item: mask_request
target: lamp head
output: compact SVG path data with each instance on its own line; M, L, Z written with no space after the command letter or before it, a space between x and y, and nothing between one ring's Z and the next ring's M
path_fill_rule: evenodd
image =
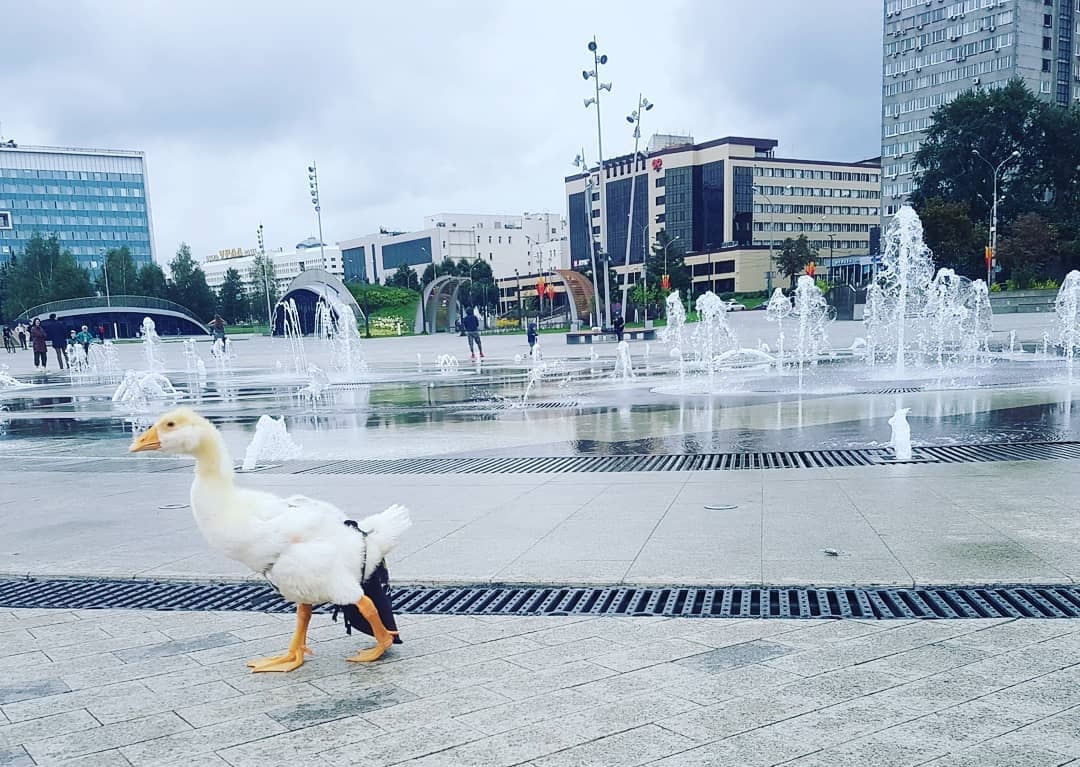
M583 100L584 105L586 108L597 102L596 101L595 97L588 97Z
M612 83L608 82L609 83L599 83L599 90L606 90L610 92L612 88Z
M1014 150L1011 154L1012 157L1020 157L1021 153L1020 154L1019 150Z
M314 173L316 169L317 168L313 165L309 165L311 166L308 166L308 172L310 173Z
M597 44L594 40L589 42L587 46L589 51L594 52L597 50Z
M586 82L593 73L588 70L582 70L582 74L583 78Z
M646 99L644 99L643 102L643 106L646 111L650 111L653 108L654 104L650 102Z
M605 55L601 55L599 58L599 63L603 65L607 63L608 59L609 58Z
M630 115L626 117L627 122L631 124L633 124L638 115L639 114L635 111Z

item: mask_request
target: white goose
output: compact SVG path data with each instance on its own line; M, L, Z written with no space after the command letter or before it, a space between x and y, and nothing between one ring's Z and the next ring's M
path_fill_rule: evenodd
M300 496L283 497L235 486L231 457L216 426L186 407L167 412L131 444L130 452L157 450L168 453L190 455L196 459L195 478L191 487L191 506L199 529L210 546L266 577L286 599L297 604L297 627L288 650L283 655L248 662L254 672L292 671L304 663L308 625L314 604L331 603L344 608L347 622L373 635L377 645L347 659L358 663L378 660L398 638L383 587L385 583L384 558L411 524L407 509L397 505L359 521L352 521L343 511L328 503ZM379 607L365 592L365 584L380 601Z

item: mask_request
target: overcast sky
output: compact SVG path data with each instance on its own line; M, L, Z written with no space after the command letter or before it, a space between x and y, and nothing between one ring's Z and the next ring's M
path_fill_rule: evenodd
M656 104L643 123L643 132L690 133L699 141L730 135L778 138L780 156L842 160L866 159L880 153L881 0L772 0L535 2L468 0L453 2L276 1L72 2L4 3L4 98L0 105L3 134L21 143L137 149L147 153L158 259L166 263L184 239L199 259L222 248L255 247L257 225L265 224L267 248L289 247L318 230L308 197L306 165L318 161L325 241L331 242L387 229L419 229L423 216L441 212L516 213L547 210L565 213L563 178L583 145L589 160L597 158L595 109L582 106L593 87L580 73L593 64L585 43L595 34L609 59L601 74L614 88L602 97L605 155L632 152L633 140L625 119L641 91Z

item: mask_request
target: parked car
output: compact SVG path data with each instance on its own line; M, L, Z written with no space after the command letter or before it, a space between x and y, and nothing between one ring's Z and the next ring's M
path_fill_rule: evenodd
M732 300L727 302L726 307L726 311L743 311L746 307L742 304L736 301Z

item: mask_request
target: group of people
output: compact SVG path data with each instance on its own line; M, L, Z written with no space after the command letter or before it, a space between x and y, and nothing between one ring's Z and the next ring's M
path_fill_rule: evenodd
M16 353L16 340L22 349L32 348L33 352L35 370L46 371L48 360L48 350L50 345L55 352L58 368L63 369L70 366L69 349L77 345L81 346L84 353L88 354L91 343L103 341L105 328L99 328L100 337L96 338L85 324L78 330L65 326L53 313L44 321L36 317L28 327L21 324L14 327L4 326L3 331L4 344L7 352Z

